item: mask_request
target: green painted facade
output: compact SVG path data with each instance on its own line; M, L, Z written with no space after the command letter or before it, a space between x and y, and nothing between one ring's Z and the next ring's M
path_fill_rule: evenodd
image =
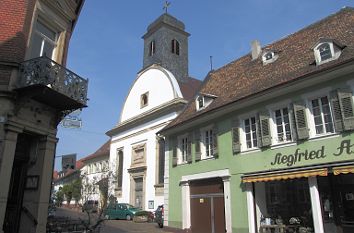
M264 106L277 103L282 100L289 99L293 102L304 98L300 96L325 88L332 90L345 87L353 88L348 85L354 74L339 76L320 84L310 84L300 90L293 90L289 87L288 95L278 96L270 99L265 102L259 100L257 104L227 114L222 117L196 125L186 131L181 131L176 134L169 136L169 142L175 140L177 136L188 132L192 132L198 129L211 124L216 124L218 131L218 158L198 161L195 161L195 142L192 143L192 151L193 163L178 165L176 167L172 166L172 150L173 144L168 145L171 150L169 152L169 206L168 214L169 226L182 228L182 189L180 182L183 176L225 169L229 169L231 176L230 183L231 187L232 228L233 232L242 233L248 232L248 216L245 186L241 180L243 174L254 172L293 168L347 161L354 161L354 132L350 131L325 135L320 137L312 138L302 141L294 142L233 154L232 149L232 123L233 119L243 114L264 109Z

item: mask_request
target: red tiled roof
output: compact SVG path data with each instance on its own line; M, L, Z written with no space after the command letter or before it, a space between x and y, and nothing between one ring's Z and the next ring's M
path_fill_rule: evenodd
M109 155L110 151L110 139L102 145L97 151L92 154L88 156L83 158L82 161L83 162L85 163L86 161L99 157Z
M200 87L202 83L202 81L190 77L187 82L178 82L180 87L181 93L182 91L183 98L189 101L193 98L196 92Z
M59 172L55 170L53 173L53 180L55 180L59 178Z
M305 78L309 75L329 69L354 59L354 8L345 7L338 12L323 19L295 33L262 48L262 51L272 50L279 54L279 58L271 64L263 65L261 57L253 61L250 54L248 54L208 74L201 87L200 92L211 94L218 97L205 109L197 112L194 101L191 101L182 113L169 124L163 131L194 119L202 115L212 111L216 111L221 107L233 103L274 87L282 85L301 78ZM321 65L316 66L314 54L312 48L321 38L331 39L338 43L345 46L342 51L341 55L337 60L331 61Z

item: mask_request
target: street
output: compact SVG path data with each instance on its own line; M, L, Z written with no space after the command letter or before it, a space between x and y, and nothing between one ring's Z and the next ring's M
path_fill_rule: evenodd
M100 233L173 233L184 232L173 229L169 228L159 228L156 223L136 223L132 221L120 220L105 220L102 224ZM74 210L63 208L57 208L55 216L60 217L69 217L73 219L87 219L87 214Z

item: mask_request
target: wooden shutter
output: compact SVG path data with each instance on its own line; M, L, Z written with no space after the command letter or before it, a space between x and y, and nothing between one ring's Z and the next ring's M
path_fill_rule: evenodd
M177 138L175 137L171 139L172 153L172 166L175 166L173 167L177 166L178 159L177 158Z
M343 122L342 113L337 91L332 91L330 94L330 99L332 110L333 117L334 121L334 124L336 132L342 132L344 128L343 127Z
M291 134L292 141L296 141L297 139L297 134L295 117L294 110L293 108L288 108L289 119Z
M271 144L271 138L269 122L269 112L265 110L259 113L259 120L260 128L259 126L260 138L260 147L264 147L272 145Z
M237 154L237 153L241 152L241 147L239 131L240 130L239 125L240 127L239 121L238 119L234 119L232 123L232 148L233 154Z
M297 133L297 138L300 140L306 139L309 137L309 133L307 121L306 116L306 108L304 104L304 103L299 102L293 104L295 120Z
M338 90L338 96L339 102L341 109L343 122L344 130L353 130L354 128L354 118L353 107L352 92L350 89L346 88L344 89L342 89Z
M201 159L201 155L200 140L200 131L198 130L197 129L194 133L194 137L195 151L195 161L200 161Z
M216 125L215 125L212 130L213 140L213 156L216 158L218 158L219 154L218 147L218 129Z
M191 146L192 142L191 141L192 136L191 133L188 133L187 140L187 161L188 163L192 163L192 159Z

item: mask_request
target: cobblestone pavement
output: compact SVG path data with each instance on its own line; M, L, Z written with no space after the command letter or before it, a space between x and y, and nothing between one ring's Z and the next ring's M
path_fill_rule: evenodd
M159 228L156 223L136 223L132 221L120 220L105 220L102 225L100 233L183 233L184 231L177 229L163 227L165 228ZM88 218L86 214L81 212L77 210L68 209L64 208L57 208L56 215L57 216L69 217L73 219L86 219Z

